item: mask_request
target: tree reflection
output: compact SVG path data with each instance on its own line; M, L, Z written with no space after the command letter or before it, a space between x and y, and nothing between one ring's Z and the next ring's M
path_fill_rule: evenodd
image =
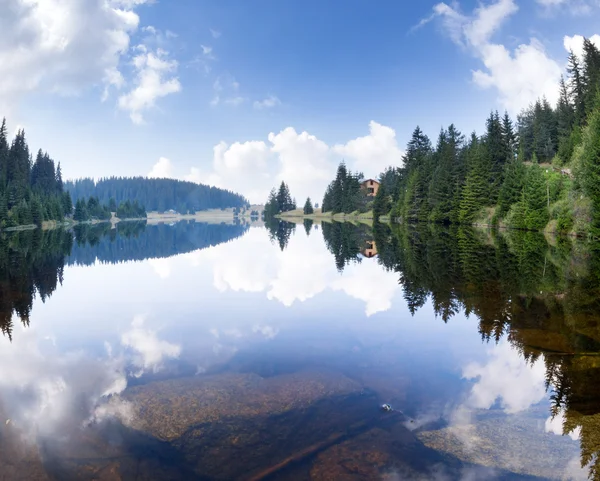
M268 230L271 241L277 243L282 251L286 248L289 241L296 228L296 224L284 221L274 217L267 217L265 220L265 226Z
M63 281L64 265L91 265L98 261L105 263L112 263L165 257L201 249L229 241L242 235L247 230L246 226L226 224L213 225L190 222L183 222L173 225L160 225L148 226L144 223L124 222L112 227L110 223L76 225L72 230L30 230L0 235L0 330L12 340L14 314L28 327L32 307L36 294L44 303Z
M484 342L499 342L504 336L531 363L543 358L546 368L546 387L551 393L552 416L564 416L564 435L580 430L582 466L589 466L590 479L600 480L600 382L600 251L590 243L563 238L546 241L543 234L517 231L485 232L462 228L441 229L430 225L394 226L377 225L373 232L379 251L379 261L384 268L397 272L409 310L413 314L430 299L437 315L446 323L460 310L478 317L480 333Z

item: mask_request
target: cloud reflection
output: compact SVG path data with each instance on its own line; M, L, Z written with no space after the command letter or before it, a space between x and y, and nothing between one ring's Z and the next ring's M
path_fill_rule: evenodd
M214 276L214 287L222 293L228 290L258 293L265 292L268 299L278 301L288 308L296 302L304 302L328 290L343 292L350 297L365 302L365 315L370 316L390 309L393 297L399 289L397 274L385 271L377 263L376 259L366 259L362 263L349 265L340 276L332 256L319 236L305 236L298 233L294 235L284 251L277 250L270 242L266 231L262 229L251 229L244 237L233 243L222 244L203 253L190 253L191 265L202 265L201 257L212 264Z
M498 401L505 412L513 414L525 410L541 401L546 397L545 381L545 367L543 357L530 364L513 348L507 340L503 340L488 351L488 359L485 364L473 363L466 366L463 371L463 378L476 381L471 390L467 403L469 407L481 409L489 409Z

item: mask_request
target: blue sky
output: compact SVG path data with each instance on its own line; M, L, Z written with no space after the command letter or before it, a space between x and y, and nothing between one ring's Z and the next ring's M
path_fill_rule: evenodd
M508 0L462 1L453 3L349 0L286 2L271 0L240 1L60 0L9 0L0 6L0 24L8 41L0 49L0 115L6 115L12 129L24 125L32 148L42 147L61 163L66 176L151 175L185 178L233 189L258 202L282 179L288 182L299 201L309 194L318 201L341 158L368 177L376 176L386 164L401 164L402 150L417 123L434 139L441 127L453 122L465 133L481 128L490 109L508 110L514 115L539 94L555 97L557 80L564 69L568 47L579 50L582 35L592 37L600 32L593 20L600 12L599 0Z

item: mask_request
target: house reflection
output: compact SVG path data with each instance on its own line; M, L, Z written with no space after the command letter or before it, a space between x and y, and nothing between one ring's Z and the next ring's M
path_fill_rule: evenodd
M368 240L370 241L366 241L362 249L361 248L361 253L364 257L368 258L372 258L378 255L378 252L376 244L373 240Z

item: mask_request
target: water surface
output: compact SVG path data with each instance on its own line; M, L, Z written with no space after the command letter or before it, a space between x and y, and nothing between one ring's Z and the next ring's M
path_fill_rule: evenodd
M128 224L88 226L71 231L35 231L0 237L0 371L0 469L5 479L99 480L138 479L223 480L227 479L342 480L596 479L600 432L598 291L599 255L594 244L516 232L496 233L422 226L369 228L350 224L276 223L267 227L186 222L173 225ZM392 412L382 411L381 404L390 403Z

